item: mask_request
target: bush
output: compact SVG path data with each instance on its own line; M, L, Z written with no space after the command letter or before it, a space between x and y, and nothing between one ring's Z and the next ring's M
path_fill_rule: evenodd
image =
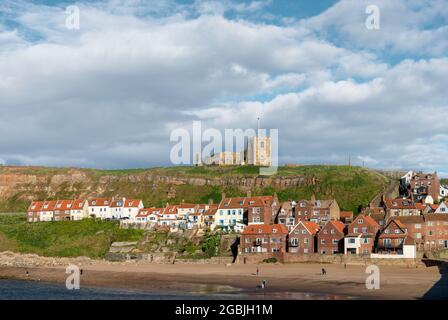
M276 258L274 257L270 258L268 258L263 260L262 262L265 263L276 263L278 262Z

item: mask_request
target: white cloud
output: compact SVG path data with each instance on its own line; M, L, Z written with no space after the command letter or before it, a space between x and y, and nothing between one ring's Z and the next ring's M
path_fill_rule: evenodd
M93 166L102 167L141 166L167 163L169 155L169 131L177 126L189 127L193 119L204 119L207 127L228 128L256 127L256 115L262 115L262 126L280 129L280 159L285 162L345 162L349 153L369 165L381 167L444 167L447 141L445 120L448 111L445 92L447 85L448 59L441 56L444 46L443 31L429 29L430 36L440 40L440 49L434 46L425 51L438 58L418 59L411 57L398 63L389 63L377 57L385 52L369 45L372 39L354 27L366 14L350 16L348 2L343 1L317 17L299 23L281 26L251 22L241 19L229 20L221 15L228 10L247 13L259 11L268 3L259 1L241 5L230 2L208 2L206 8L199 2L193 3L194 9L208 14L193 16L191 7L181 6L170 14L170 2L150 7L149 2L116 0L105 3L81 4L81 30L74 32L64 28L64 9L25 4L17 19L28 32L39 34L39 40L29 40L19 31L0 27L0 112L0 157L8 163ZM398 21L389 22L388 12L410 12L421 25L427 24L437 8L446 13L436 2L430 7L408 8L402 4L384 4L384 28L393 27L396 33L379 37L379 47L392 46L393 51L408 52L416 49L398 40L407 34ZM357 45L343 46L344 40L321 36L333 27ZM419 34L425 30L419 25ZM406 17L403 24L410 25Z

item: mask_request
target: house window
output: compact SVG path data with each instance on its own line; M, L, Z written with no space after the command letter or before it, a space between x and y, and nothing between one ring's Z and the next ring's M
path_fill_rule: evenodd
M333 239L332 242L334 244L338 244L339 242L337 239Z
M335 234L335 230L333 229L331 229L331 234Z
M321 239L321 244L325 244L325 239Z
M362 230L363 233L367 233L367 227L363 227Z
M353 244L355 243L355 239L353 238L349 238L348 241L348 243Z
M395 234L400 234L400 230L399 229L395 229L394 233L395 231Z

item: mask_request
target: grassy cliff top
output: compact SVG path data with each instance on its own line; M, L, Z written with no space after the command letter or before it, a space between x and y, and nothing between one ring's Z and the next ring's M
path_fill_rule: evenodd
M244 178L259 178L259 168L251 166L213 167L198 167L188 166L114 170L66 168L28 167L0 167L0 174L35 175L41 177L37 184L25 182L18 192L15 185L10 185L10 191L15 192L6 199L0 200L0 211L6 212L23 211L29 206L29 199L45 200L92 196L122 196L142 199L146 207L155 206L162 206L168 203L192 202L199 203L207 203L211 198L215 203L221 201L221 193L225 192L228 196L243 196L250 187L253 195L264 195L277 193L281 201L292 199L309 199L313 194L317 197L323 199L335 198L342 209L357 211L360 205L365 206L377 195L383 191L390 179L378 172L360 167L328 165L307 165L305 166L280 166L276 175L263 177L269 181L247 184ZM222 183L193 184L187 179L181 183L177 183L148 179L131 179L138 176L157 176L181 178L197 178L218 180L223 179ZM59 184L53 184L49 187L53 177L59 175L68 175L69 181ZM302 182L298 185L289 185L287 181L280 183L273 181L279 178L289 179L299 177ZM69 176L73 173L77 174L82 173L88 178L71 182ZM107 176L117 177L120 179L100 179ZM240 180L232 180L235 178L243 178Z

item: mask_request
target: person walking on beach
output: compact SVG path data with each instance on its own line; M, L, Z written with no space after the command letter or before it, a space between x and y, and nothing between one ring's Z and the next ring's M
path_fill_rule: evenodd
M27 269L26 272L26 277L29 277L29 273Z
M326 275L326 272L325 268L322 268L322 275Z
M257 277L259 274L259 268L257 265L256 272Z

